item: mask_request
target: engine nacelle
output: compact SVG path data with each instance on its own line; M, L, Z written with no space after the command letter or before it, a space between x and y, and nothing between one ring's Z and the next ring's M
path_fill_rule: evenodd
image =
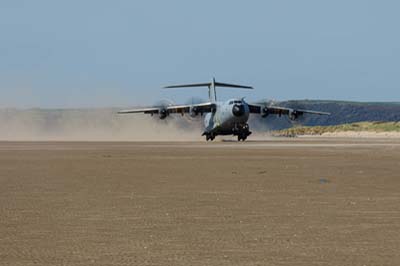
M290 120L294 121L298 119L301 114L302 113L297 112L299 111L294 110L290 110L288 114Z
M198 108L196 107L190 107L189 114L190 116L194 118L195 117L198 115Z
M165 109L160 109L159 112L159 118L163 120L164 119L168 116L168 111Z
M262 108L261 113L261 117L265 118L266 117L269 115L269 111L267 107L263 107L265 108Z

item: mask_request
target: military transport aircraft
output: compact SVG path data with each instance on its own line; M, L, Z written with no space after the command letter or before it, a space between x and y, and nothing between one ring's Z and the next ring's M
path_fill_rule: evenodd
M287 115L291 120L295 120L300 116L306 113L320 115L330 115L329 113L309 110L287 108L257 103L248 103L243 99L233 99L223 102L217 102L216 87L223 87L249 89L253 89L253 87L247 86L216 82L214 78L211 82L194 84L176 85L163 87L167 89L174 88L203 87L208 87L209 101L204 103L187 105L177 105L157 106L127 110L118 111L119 114L142 113L154 115L157 114L160 119L164 119L171 114L179 114L183 115L186 113L193 117L205 114L204 123L205 128L202 135L205 136L207 141L212 140L218 135L233 135L238 137L238 141L245 141L252 132L249 129L248 120L250 114L258 114L266 118L269 114L280 115Z

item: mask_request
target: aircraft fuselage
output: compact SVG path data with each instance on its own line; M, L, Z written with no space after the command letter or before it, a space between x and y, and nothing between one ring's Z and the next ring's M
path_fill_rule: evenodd
M204 131L203 135L205 135L207 140L212 140L218 135L237 135L239 140L245 140L251 133L248 126L247 122L249 118L250 112L248 104L244 100L240 99L232 99L225 102L217 102L215 110L212 112L206 114L204 120L205 131Z

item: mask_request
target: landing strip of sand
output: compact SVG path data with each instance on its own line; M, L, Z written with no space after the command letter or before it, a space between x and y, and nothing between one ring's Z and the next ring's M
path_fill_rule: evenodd
M298 138L238 143L233 141L205 142L0 142L0 265L400 265L400 141L392 139L344 139Z

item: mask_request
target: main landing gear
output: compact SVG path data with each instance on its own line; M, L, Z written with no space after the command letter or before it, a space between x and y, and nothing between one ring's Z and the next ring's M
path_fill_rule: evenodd
M236 124L232 130L233 131L230 131L218 132L219 134L224 135L228 135L232 134L238 138L238 141L245 141L249 135L253 134L252 133L249 129L249 128L248 124ZM216 135L216 133L214 132L205 132L201 135L206 137L206 141L212 141L215 139Z
M215 139L215 135L212 133L208 133L204 134L206 137L206 141L213 141Z

